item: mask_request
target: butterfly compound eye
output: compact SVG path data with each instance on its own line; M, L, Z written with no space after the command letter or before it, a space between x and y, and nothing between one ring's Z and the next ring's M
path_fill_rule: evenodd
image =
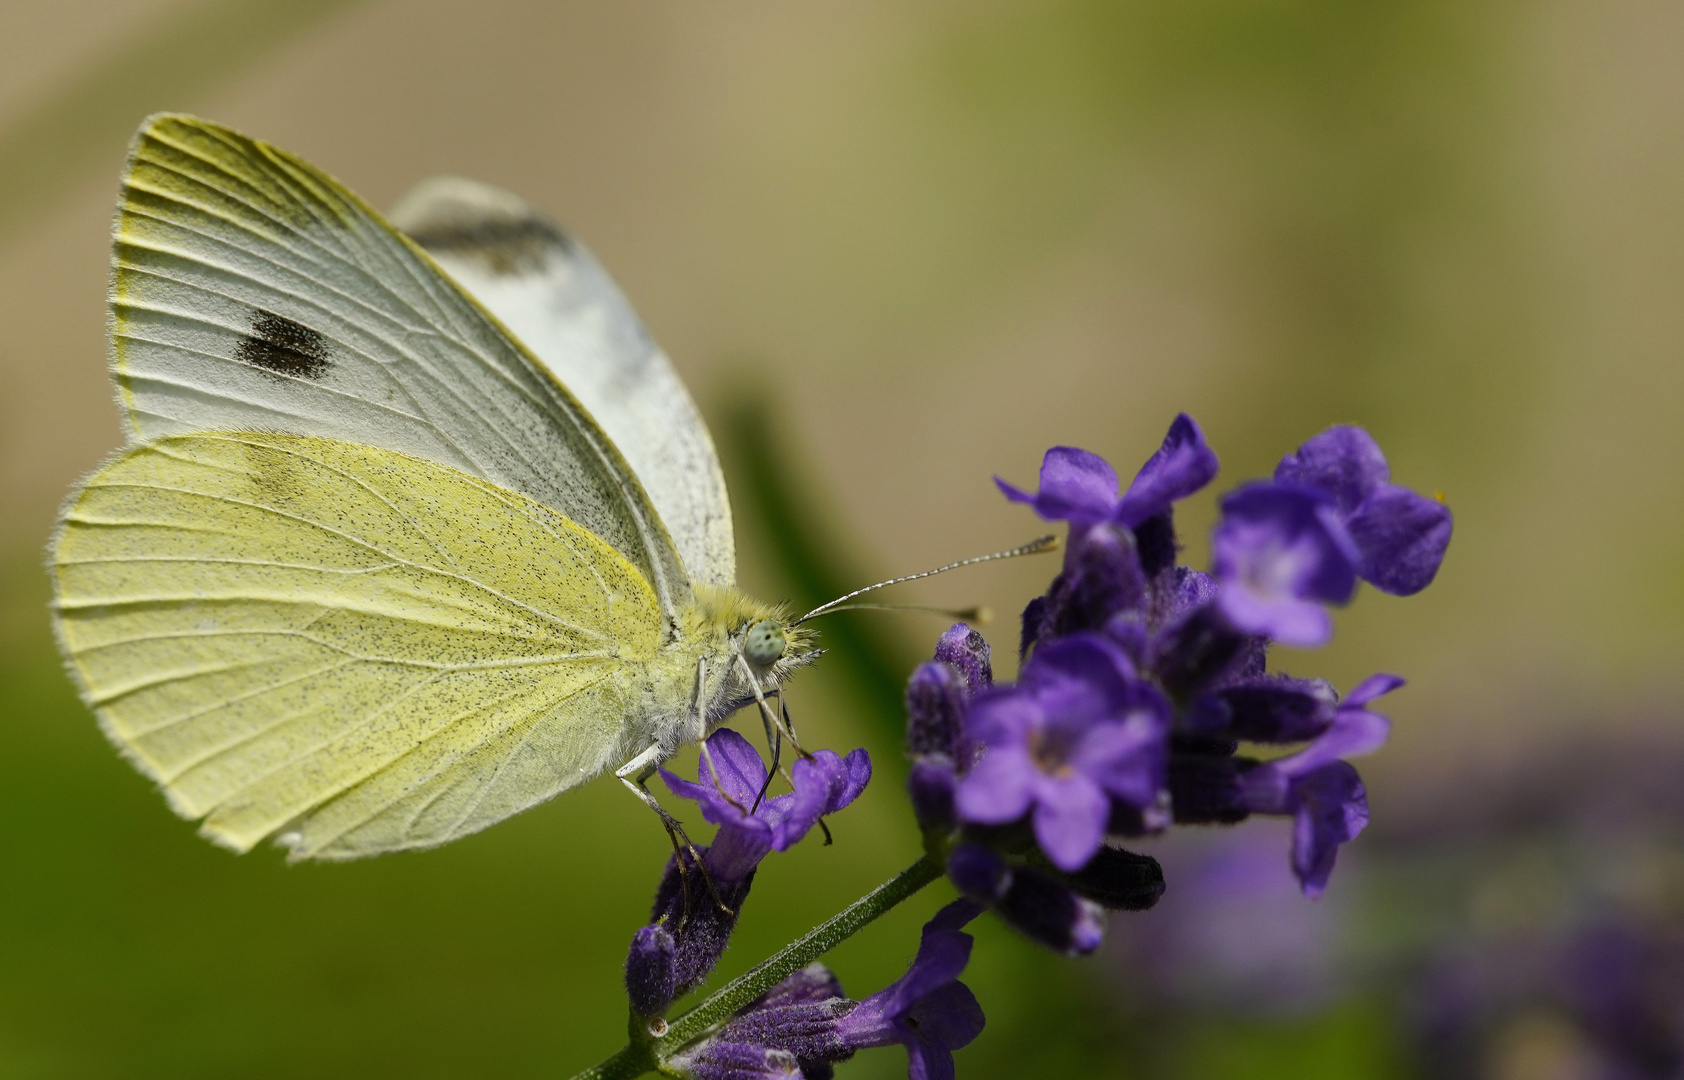
M743 647L743 654L752 663L758 666L770 665L783 657L787 646L787 639L782 627L774 620L761 620L753 625L748 632Z

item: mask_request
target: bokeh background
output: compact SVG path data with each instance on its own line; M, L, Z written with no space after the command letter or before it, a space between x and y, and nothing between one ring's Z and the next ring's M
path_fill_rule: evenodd
M990 473L1028 482L1048 444L1081 444L1132 470L1182 409L1200 419L1225 475L1181 514L1190 563L1202 566L1215 497L1331 422L1361 422L1379 437L1399 482L1446 495L1458 532L1437 584L1408 602L1364 592L1324 653L1280 656L1283 668L1348 684L1377 668L1405 673L1392 746L1362 765L1376 818L1318 904L1291 893L1282 832L1266 823L1159 845L1171 886L1158 911L1118 922L1104 954L1076 964L1047 957L985 922L970 973L990 1026L959 1058L961 1076L1592 1078L1636 1040L1649 1078L1680 1075L1680 672L1684 575L1684 7L1661 0L850 0L619 0L61 0L0 8L0 1077L570 1075L623 1041L619 962L652 892L666 840L642 811L604 782L445 849L351 865L287 867L272 849L237 858L204 843L104 743L61 672L47 628L42 552L58 500L122 438L103 370L108 222L128 134L149 111L192 110L302 154L383 207L423 175L457 172L513 188L578 231L616 275L710 417L736 497L745 587L792 600L1024 541L1039 525L996 495ZM821 744L872 748L880 777L825 849L812 844L768 863L720 977L732 975L910 861L917 850L899 786L896 687L942 626L927 616L872 615L832 624L833 655L796 685L791 702ZM991 607L1002 674L1013 668L1015 612L1054 570L1023 559L906 587L905 599ZM941 884L832 955L846 986L864 994L899 974ZM903 1075L901 1053L882 1050L842 1067L847 1078ZM1638 1004L1589 1000L1611 979Z

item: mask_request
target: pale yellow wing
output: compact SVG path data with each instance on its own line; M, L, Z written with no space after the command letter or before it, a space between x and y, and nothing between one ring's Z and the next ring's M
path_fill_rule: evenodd
M690 597L684 565L648 496L614 444L568 390L418 248L342 185L294 155L193 116L158 115L145 122L132 144L114 225L112 372L137 441L200 431L263 430L330 438L396 450L453 467L539 500L605 540L648 577L670 621Z
M85 698L114 742L212 839L241 851L276 833L296 857L340 858L439 844L479 829L589 778L626 756L625 682L658 648L663 625L655 593L637 569L602 540L537 501L439 464L373 447L282 434L212 433L168 438L135 448L94 474L69 503L53 549L57 630Z

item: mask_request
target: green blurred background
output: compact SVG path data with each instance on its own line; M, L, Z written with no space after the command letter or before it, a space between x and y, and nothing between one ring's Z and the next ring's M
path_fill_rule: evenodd
M380 206L429 173L463 173L512 188L575 228L606 262L681 370L713 425L736 497L743 586L759 596L794 599L1029 539L1038 524L994 493L990 473L1028 482L1048 444L1081 444L1131 470L1181 409L1198 416L1234 484L1331 422L1362 422L1380 438L1400 483L1443 492L1457 514L1457 539L1436 585L1407 603L1367 592L1341 616L1331 649L1281 664L1346 685L1381 667L1408 675L1390 748L1364 765L1377 823L1528 768L1541 752L1576 741L1639 738L1678 726L1684 496L1684 7L1664 0L1178 0L753 0L574 2L402 0L63 0L0 6L0 801L0 1077L570 1075L623 1041L618 965L650 895L666 841L644 812L603 782L443 850L349 865L287 867L271 849L236 858L201 841L105 743L63 676L48 633L41 554L58 499L121 441L103 367L110 209L128 135L149 111L194 111L301 153ZM1287 1019L1186 1022L1183 1040L1140 1053L1141 1020L1114 1005L1120 960L1054 961L984 923L970 975L990 1027L959 1059L962 1076L1395 1077L1412 1067L1392 1014L1362 993ZM798 681L790 701L821 745L871 747L881 777L824 848L811 844L767 864L721 975L733 974L907 863L916 853L899 786L894 689L941 628L924 616L866 616L831 629L832 656ZM1054 570L1025 559L907 587L906 599L992 607L990 636L1009 675L1017 610ZM941 884L833 955L845 986L868 993L900 972ZM1189 562L1202 566L1213 491L1182 513ZM843 1066L846 1078L905 1075L892 1050ZM1385 935L1396 892L1364 933Z

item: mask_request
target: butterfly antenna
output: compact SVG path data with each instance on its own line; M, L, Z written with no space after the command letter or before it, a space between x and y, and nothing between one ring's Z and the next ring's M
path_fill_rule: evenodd
M951 619L982 625L992 622L992 610L984 605L967 608L953 608L936 605L859 603L861 604L842 604L826 609L826 614L844 611L911 611L938 614Z
M1056 535L1047 535L1015 548L960 560L930 570L894 578L858 589L812 610L794 621L790 626L797 626L820 615L836 610L844 603L862 594L892 585L928 577L962 567L984 562L1054 551L1060 546Z

